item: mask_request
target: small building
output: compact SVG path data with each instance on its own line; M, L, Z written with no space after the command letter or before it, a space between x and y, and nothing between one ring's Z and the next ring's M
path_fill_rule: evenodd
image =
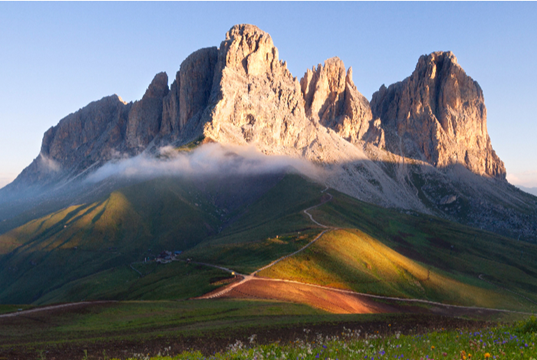
M172 253L169 251L165 251L161 252L158 256L158 258L166 260L170 260L172 256Z

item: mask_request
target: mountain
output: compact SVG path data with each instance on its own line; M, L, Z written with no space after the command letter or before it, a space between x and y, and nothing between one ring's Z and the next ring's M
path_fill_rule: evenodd
M0 203L5 210L0 212L0 219L9 222L0 231L6 231L61 205L57 199L65 197L64 204L87 192L82 185L73 195L65 189L74 189L78 180L86 179L108 163L117 163L140 154L157 157L162 146L177 147L215 142L225 145L249 146L266 155L281 155L314 163L325 169L324 183L357 199L406 212L417 212L437 216L512 237L537 241L537 209L535 197L520 191L505 180L505 167L492 148L486 125L486 110L483 93L479 85L464 72L451 52L437 52L420 57L415 70L407 79L387 87L383 85L373 96L371 103L357 90L352 78L352 68L347 69L340 59L332 58L306 72L301 80L293 76L281 60L269 34L252 25L236 25L229 30L219 47L200 49L183 61L170 87L166 73L157 73L141 100L127 104L116 95L103 98L66 117L45 133L40 154L12 183L0 191ZM28 211L52 199L57 203L40 211Z
M401 82L391 85L387 89L384 85L373 95L372 106L374 117L381 119L381 126L389 140L384 143L388 150L406 157L421 160L440 168L461 164L475 174L503 179L506 173L504 165L492 148L486 125L486 110L483 93L478 83L468 76L458 64L455 56L450 52L436 52L420 58L415 70L410 77Z

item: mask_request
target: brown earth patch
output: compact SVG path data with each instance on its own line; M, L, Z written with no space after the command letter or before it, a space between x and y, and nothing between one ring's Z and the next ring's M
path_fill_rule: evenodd
M364 314L379 313L398 312L396 308L386 304L376 302L370 298L355 294L349 294L327 289L320 288L303 284L299 284L265 279L261 280L254 279L244 283L234 288L223 296L233 298L246 298L265 299L294 302L304 304L336 314Z
M208 297L209 297L220 292L226 287L238 282L242 281L244 278L243 276L239 275L235 275L234 277L229 280L232 280L223 285L225 286L221 286L216 289L213 290L208 293L207 293L202 296L203 298ZM194 299L198 299L199 297L198 298L194 298Z

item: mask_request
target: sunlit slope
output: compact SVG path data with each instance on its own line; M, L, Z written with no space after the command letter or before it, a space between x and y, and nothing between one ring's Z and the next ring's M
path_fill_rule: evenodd
M136 264L165 250L186 250L195 248L207 254L216 252L236 264L255 270L258 263L269 262L304 245L316 234L315 227L301 213L303 208L319 202L321 186L296 175L282 173L276 174L242 177L212 178L164 178L148 181L116 190L100 201L73 206L32 221L0 236L0 265L5 271L0 272L0 303L36 303L70 301L86 299L141 299L184 298L200 295L214 288L209 285L215 274L194 267L162 266L151 270L152 265ZM131 265L143 274L143 279L132 269ZM187 290L193 284L197 284L195 289ZM199 278L195 278L201 273L206 274Z
M201 295L223 284L217 282L228 275L219 270L181 263L164 265L144 264L143 260L166 250L181 250L183 258L228 267L247 274L303 247L324 229L311 221L302 210L321 203L323 186L297 175L282 173L262 176L197 179L161 178L118 189L96 202L74 205L28 223L0 236L0 303L46 303L95 299L182 299ZM305 252L280 263L261 275L285 278L383 295L425 299L460 304L531 310L537 300L537 251L535 246L421 214L408 214L362 202L330 189L333 199L310 211L318 222L344 229L328 233Z
M433 300L455 304L522 309L534 308L537 301L537 246L521 243L501 236L420 214L410 215L364 203L331 190L334 199L310 212L319 222L346 228L328 233L320 240L302 253L279 263L273 267L262 272L261 276L289 279L382 295Z
M319 231L302 213L303 208L319 202L321 186L297 175L289 174L273 174L246 178L200 179L187 183L181 182L182 191L195 208L217 218L218 231L208 232L202 237L189 235L190 242L184 247L182 257L222 265L232 265L233 269L246 272L256 270L259 266L292 252L307 244ZM141 263L137 262L129 264L142 273L142 277L127 265L117 266L70 282L46 294L38 300L38 304L65 301L78 301L82 299L128 299L137 300L184 299L202 295L222 285L218 280L229 277L228 273L209 267L178 262L162 265ZM160 180L124 191L137 207L144 207L138 213L144 218L158 217L153 221L154 233L159 235L175 234L179 237L193 232L188 232L189 226L205 228L213 223L204 218L202 225L191 221L187 216L179 216L176 210L170 207L164 216L157 206L160 202L154 199L152 206L150 199L139 198L148 192L148 185L166 189L169 184ZM156 240L152 243L153 249L160 249L163 245ZM167 216L170 221L163 221ZM163 225L156 228L156 223ZM193 244L199 244L190 249Z
M169 178L140 184L111 193L106 199L90 204L73 206L45 217L30 222L0 237L0 244L9 244L2 249L11 250L0 258L0 266L5 270L0 273L0 298L4 302L33 302L44 294L67 283L101 271L138 261L163 250L179 250L189 247L215 233L220 223L215 212L209 204L193 197L188 186Z

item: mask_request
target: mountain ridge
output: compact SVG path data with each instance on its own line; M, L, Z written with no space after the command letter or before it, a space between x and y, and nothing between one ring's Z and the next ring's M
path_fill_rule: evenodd
M268 34L253 25L241 24L231 28L219 47L199 49L184 60L170 87L166 73L157 73L141 100L126 104L116 95L103 98L66 117L45 133L40 154L14 181L0 192L0 196L30 186L53 185L89 173L108 162L145 153L154 153L163 145L180 146L199 139L234 145L252 145L265 155L282 155L309 160L331 170L327 184L358 199L388 207L431 214L509 235L537 239L535 200L518 192L505 179L505 167L492 148L486 127L486 111L482 89L463 71L452 52L439 52L421 56L412 75L401 82L379 89L370 102L357 90L352 79L352 68L346 69L340 58L331 58L309 71L299 80L290 73Z

